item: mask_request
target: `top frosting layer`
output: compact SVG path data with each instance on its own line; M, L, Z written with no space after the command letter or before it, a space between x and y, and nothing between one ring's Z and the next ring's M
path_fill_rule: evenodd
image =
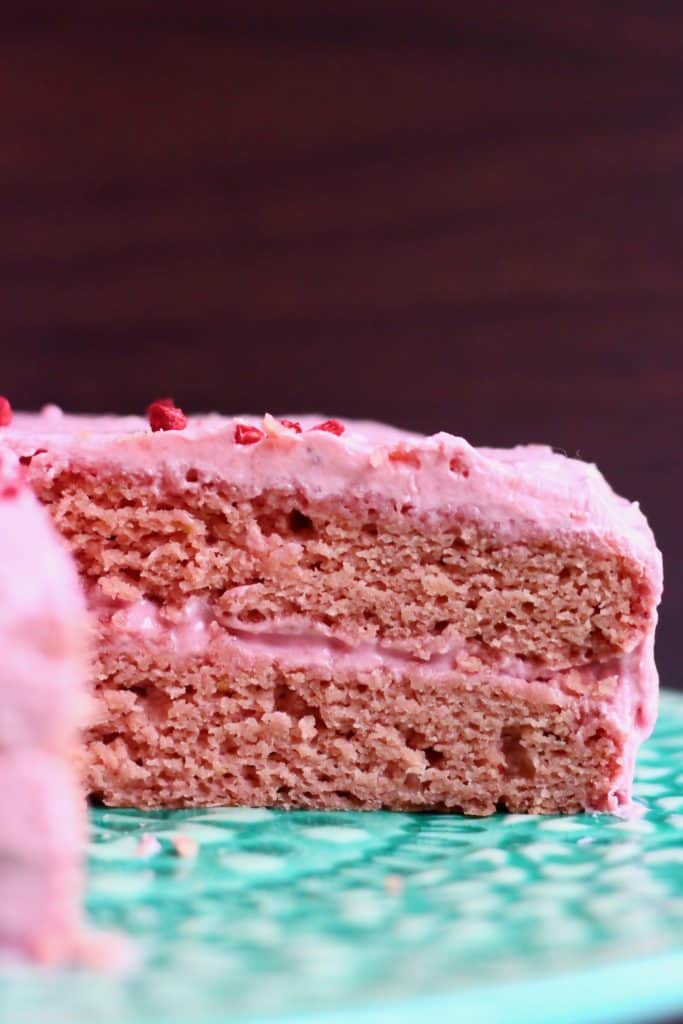
M0 750L34 745L58 747L71 738L74 726L82 722L86 699L83 690L86 613L75 569L48 516L24 482L22 470L13 454L0 448L0 637Z
M36 414L17 413L10 427L0 430L0 440L20 454L41 458L45 449L45 472L51 475L76 464L90 466L104 473L115 470L155 474L182 481L189 470L227 480L247 499L269 488L301 492L314 500L334 499L349 492L393 504L418 514L471 514L509 537L537 529L584 535L640 562L657 591L661 586L661 559L650 528L638 505L616 495L594 465L566 457L543 445L519 446L511 449L473 448L465 439L443 432L428 437L374 422L346 421L342 436L312 428L324 417L300 415L301 434L249 415L230 417L213 414L190 417L185 429L152 432L147 421L140 417L66 415L53 405ZM253 444L236 444L236 424L250 424L264 430L264 438Z

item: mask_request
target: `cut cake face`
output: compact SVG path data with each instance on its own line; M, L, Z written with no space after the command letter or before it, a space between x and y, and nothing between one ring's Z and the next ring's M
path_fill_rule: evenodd
M136 417L78 417L51 407L39 415L17 415L2 439L20 455L36 492L72 549L96 620L95 716L81 755L88 790L107 804L148 807L232 804L325 808L450 809L485 816L498 808L535 812L617 810L629 801L635 751L653 726L658 692L652 646L661 587L661 558L640 508L615 495L596 468L536 445L508 450L478 449L445 432L427 438L374 423L217 416L185 417L168 402L146 420Z

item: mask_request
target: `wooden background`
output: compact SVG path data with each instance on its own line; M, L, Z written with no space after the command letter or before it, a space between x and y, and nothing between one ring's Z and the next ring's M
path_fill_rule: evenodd
M171 392L186 409L314 410L384 418L428 431L446 428L479 443L542 441L598 462L619 491L641 500L665 551L667 586L658 656L667 685L681 683L678 648L683 606L680 529L683 339L683 6L637 2L516 3L346 0L345 4L148 0L84 5L28 3L0 25L0 299L2 311L0 389L19 407L56 401L77 410L139 410L154 396Z

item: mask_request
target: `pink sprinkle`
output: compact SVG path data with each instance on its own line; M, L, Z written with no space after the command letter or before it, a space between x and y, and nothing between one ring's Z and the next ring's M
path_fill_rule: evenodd
M386 876L384 881L384 885L387 892L391 894L397 894L402 891L404 884L403 879L397 875L394 874Z
M156 837L148 833L143 833L139 839L136 851L136 855L141 858L148 858L153 856L160 852L162 847Z
M175 833L171 838L171 842L177 855L184 858L193 858L197 856L199 847L196 841L191 837L181 833Z

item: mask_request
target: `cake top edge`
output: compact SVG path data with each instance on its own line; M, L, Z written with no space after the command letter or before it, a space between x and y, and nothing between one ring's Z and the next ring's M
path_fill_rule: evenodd
M0 425L0 438L40 442L49 440L52 445L73 449L79 446L108 446L114 438L130 440L155 434L167 444L169 437L195 441L215 438L220 435L234 435L237 426L250 426L264 437L278 433L295 437L299 434L317 432L332 434L340 438L343 445L351 450L368 450L392 444L404 444L411 447L446 441L507 463L563 460L584 467L591 465L579 459L573 459L545 444L522 444L507 448L482 446L475 448L462 436L444 430L430 435L373 420L330 417L320 413L284 414L258 416L250 413L229 415L213 412L186 415L182 427L154 428L148 418L138 415L67 413L55 405L48 405L38 412L15 412L8 426Z
M181 476L191 468L210 475L226 476L243 491L257 493L264 485L299 488L318 498L333 497L350 489L376 493L421 512L464 509L485 510L488 518L510 524L538 522L546 528L588 533L629 552L647 565L648 574L661 579L661 559L648 523L637 504L616 495L595 465L562 454L545 445L521 445L508 449L471 446L466 439L444 431L428 436L374 421L330 418L320 414L266 416L206 414L187 416L167 398L151 404L147 416L67 414L52 404L38 413L13 412L11 422L0 428L0 447L10 448L25 461L49 462L52 472L62 465L84 462L103 469L115 467L133 472L155 471L160 466Z
M619 502L623 501L611 489L595 465L559 452L544 444L522 444L507 448L472 446L464 437L444 431L428 435L373 420L331 418L321 414L256 415L250 414L225 415L213 412L183 416L183 426L156 429L145 416L132 415L64 413L58 406L48 405L39 412L16 412L10 425L0 428L0 440L23 456L44 446L52 452L93 455L118 449L132 456L134 450L143 451L153 461L155 450L160 456L189 455L188 446L237 446L256 450L260 441L275 441L284 450L298 443L320 446L333 449L351 456L370 456L371 463L385 451L394 463L412 464L411 452L462 454L463 459L492 461L509 474L520 474L547 484L554 478L589 479L591 486L601 488Z
M213 412L186 416L183 428L154 429L147 418L135 415L65 413L58 406L50 405L37 412L16 412L10 425L0 428L0 443L5 439L15 451L47 444L51 450L69 452L109 450L118 442L129 452L138 441L150 455L155 447L187 453L187 442L230 443L250 448L263 440L327 444L331 435L337 447L353 454L368 454L385 448L396 461L410 465L412 451L461 451L465 457L495 461L515 472L539 475L546 480L557 475L587 479L620 502L625 501L613 492L595 465L539 443L517 445L509 448L481 446L475 448L464 437L444 431L428 435L373 420L331 418L324 415L307 413L260 417L252 414L225 415Z

